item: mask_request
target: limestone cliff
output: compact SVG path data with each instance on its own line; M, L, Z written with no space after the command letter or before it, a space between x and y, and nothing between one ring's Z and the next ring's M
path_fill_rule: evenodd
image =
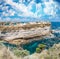
M22 43L26 42L28 42L32 41L27 39L29 39L39 37L45 36L51 34L50 30L51 26L51 23L49 22L32 22L28 23L15 23L17 24L13 23L9 23L7 26L6 23L2 23L2 26L0 23L0 38L9 42L14 42L12 43L16 42L20 42Z

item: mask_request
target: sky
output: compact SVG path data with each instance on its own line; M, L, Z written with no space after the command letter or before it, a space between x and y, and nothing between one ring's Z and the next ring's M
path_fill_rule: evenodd
M60 21L60 0L0 0L0 22L3 21L17 21L24 22L37 21Z

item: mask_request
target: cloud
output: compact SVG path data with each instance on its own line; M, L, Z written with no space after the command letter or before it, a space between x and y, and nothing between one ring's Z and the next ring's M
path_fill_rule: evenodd
M15 12L15 10L14 12L11 8L9 11L10 16L14 16Z
M10 4L12 7L13 8L18 10L16 11L20 11L24 13L21 14L24 16L33 16L33 12L31 12L27 9L29 8L23 4L13 2L12 0L6 0L6 3Z
M39 3L39 4L35 3L35 0L33 0L31 1L28 6L24 5L23 3L16 3L16 2L13 2L13 0L5 0L7 4L7 3L10 4L13 7L13 9L16 9L17 11L19 11L23 13L21 15L23 15L23 16L31 16L32 17L32 16L35 17L35 16L38 16L38 14L42 15L42 14L40 14L43 11L41 10L42 9L42 3ZM43 1L43 3L45 5L44 11L43 12L45 12L45 14L47 14L47 15L55 15L56 14L56 11L55 11L57 6L56 3L53 0L49 0L49 2L47 2L46 0ZM36 8L33 7L35 6ZM36 11L34 12L34 10ZM34 9L33 9L34 8ZM38 13L39 12L39 13Z
M36 3L35 0L31 0L30 3L29 2L27 6L23 2L18 2L16 3L16 2L14 2L13 0L4 0L5 1L5 6L3 6L1 5L0 7L3 7L1 8L4 11L2 12L1 17L3 17L3 16L7 18L11 16L14 16L18 18L17 16L21 16L21 17L32 17L32 18L39 18L39 19L42 18L43 19L45 17L47 19L48 18L50 19L53 18L57 16L58 17L58 14L57 12L60 7L58 4L60 5L52 0L48 0L48 1L47 0L41 0L42 2ZM6 4L9 4L12 8L8 9L9 8L9 6L6 6ZM16 16L16 15L18 15ZM46 15L47 15L47 16ZM46 17L45 16L46 16Z
M56 10L58 9L55 9L59 6L56 4L57 3L52 0L48 2L44 2L45 6L44 11L47 15L52 15L52 16L56 15Z
M1 10L0 14L1 16L0 17L3 17L14 16L15 12L14 10L10 8L9 10L9 6L5 6L8 4L4 2L4 3L0 5L0 10Z

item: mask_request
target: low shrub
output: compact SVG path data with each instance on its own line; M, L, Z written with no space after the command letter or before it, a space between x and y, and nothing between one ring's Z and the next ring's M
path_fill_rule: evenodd
M43 50L45 49L46 45L42 44L39 44L37 48L36 47L36 52L39 53Z
M14 53L17 57L22 57L26 56L30 54L29 51L25 50L20 50L16 49L15 48Z

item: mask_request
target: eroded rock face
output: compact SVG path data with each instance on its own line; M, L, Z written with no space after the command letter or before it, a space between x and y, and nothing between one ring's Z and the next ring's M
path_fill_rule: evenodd
M30 40L31 38L41 37L41 36L49 35L50 34L50 29L51 27L50 27L50 23L49 22L30 22L30 23L17 23L16 25L9 25L8 27L7 25L0 26L0 31L2 32L0 33L1 34L0 37L1 39L5 40L5 41L12 42L13 44L14 42L17 43L17 42L21 44L21 43L26 43L29 42L33 40ZM5 23L4 24L5 24ZM2 34L1 33L2 33Z
M2 43L2 46L0 43L0 59L23 59L23 57L29 55L29 51L25 50L21 49L23 50L21 50L17 48L13 48L7 47Z
M17 39L7 41L9 40L6 41L8 42L12 44L18 45L23 44L27 44L32 42L33 41L38 41L44 39L46 37L47 38L54 38L54 36L53 34L49 33L43 36L33 38L25 39ZM51 34L51 35L50 36L50 34ZM53 36L53 37L52 37L52 36Z
M51 25L50 22L30 22L30 23L16 23L16 25L14 25L14 23L9 23L9 25L5 25L6 24L6 22L0 22L0 29L1 31L10 31L11 32L11 31L18 31L22 29L22 30L24 29L24 30L29 30L30 29L41 27L42 28L46 26L50 26ZM8 23L8 22L7 23Z
M0 59L14 59L14 55L12 54L11 53L5 46L2 46L0 49Z
M23 59L21 57L17 57L13 52L14 51L11 51L9 47L5 47L4 45L0 45L0 59Z

